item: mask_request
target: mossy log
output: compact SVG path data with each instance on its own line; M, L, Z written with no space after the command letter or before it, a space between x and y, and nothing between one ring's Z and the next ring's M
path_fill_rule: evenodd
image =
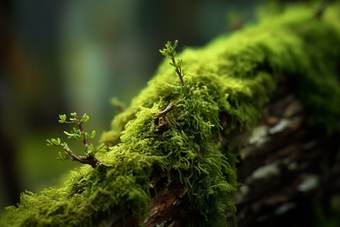
M9 207L6 217L2 221L4 226L149 226L227 226L237 220L239 226L255 226L273 222L280 216L282 221L274 226L283 226L285 214L300 213L301 206L318 192L329 193L339 188L339 184L335 180L339 173L338 158L339 141L340 105L339 63L340 57L340 8L338 3L328 5L322 16L315 16L316 5L292 5L277 13L272 12L260 18L257 24L237 32L219 37L203 48L187 48L177 57L183 60L183 69L190 71L184 78L184 84L193 79L196 87L195 96L197 103L193 111L186 114L185 99L172 91L178 81L167 61L162 63L154 77L126 111L115 117L112 123L112 130L103 134L101 140L111 147L108 152L96 153L96 158L102 162L102 167L85 166L72 172L69 180L60 187L46 189L39 194L26 192L21 195L21 203L16 207ZM170 126L159 134L153 118L170 104L177 106L165 116Z
M240 147L240 162L237 166L237 172L238 180L242 185L234 199L237 209L237 218L238 226L290 226L293 219L296 226L312 226L315 220L312 207L316 201L328 201L333 196L338 194L340 190L340 147L339 132L329 135L322 126L307 126L306 121L307 114L305 106L297 99L297 86L286 77L280 76L277 90L272 93L269 104L262 109L263 116L253 130L242 132L236 130L226 135L224 139L232 141ZM165 180L159 179L160 188L158 194L152 193L152 201L149 207L149 212L153 214L150 218L145 219L145 226L155 226L163 222L165 226L186 226L186 217L194 214L195 209L186 196L183 196L184 185L180 184L167 185ZM117 218L110 226L124 226L124 220ZM234 220L230 219L231 227ZM223 116L220 123L223 124Z

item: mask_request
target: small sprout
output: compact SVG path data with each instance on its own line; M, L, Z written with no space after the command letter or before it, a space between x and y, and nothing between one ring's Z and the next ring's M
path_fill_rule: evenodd
M181 65L182 61L181 59L176 62L175 57L176 53L175 48L177 47L178 41L179 40L175 40L174 45L175 46L172 46L170 41L169 41L165 44L165 48L163 50L159 50L162 55L172 60L173 61L169 62L170 65L175 67L174 72L175 76L176 74L178 75L181 82L182 86L184 85L182 72Z
M178 40L175 40L174 45L172 46L170 41L169 41L165 44L165 48L163 50L159 50L161 54L167 58L171 59L172 60L168 63L174 67L173 72L174 75L178 75L179 79L180 79L181 85L175 86L174 89L174 93L178 93L183 96L185 97L185 105L184 105L186 109L184 114L180 117L186 116L188 112L188 114L193 112L194 110L198 105L198 103L194 96L198 89L194 84L191 78L187 84L185 84L183 78L188 72L183 71L182 66L183 60L178 58L177 62L175 58L176 53L175 48L176 48L178 44ZM177 105L181 107L182 104Z
M47 146L60 146L64 148L64 152L59 152L59 156L58 160L62 161L70 159L74 161L77 161L84 164L90 164L93 168L97 166L102 166L101 161L95 158L94 155L99 149L102 149L106 146L102 144L98 150L94 148L93 144L88 144L87 140L94 138L97 132L92 131L91 135L83 130L82 123L89 121L89 116L85 113L80 120L78 117L76 112L70 114L71 118L69 118L70 122L66 121L66 114L59 115L59 123L73 123L77 125L79 129L76 129L74 126L70 132L64 131L64 135L65 134L71 139L75 139L80 142L83 142L85 147L85 156L76 156L73 152L68 146L66 142L61 142L60 138L54 139L47 139Z

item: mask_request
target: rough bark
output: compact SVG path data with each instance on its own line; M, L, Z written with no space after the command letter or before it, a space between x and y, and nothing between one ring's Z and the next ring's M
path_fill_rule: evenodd
M263 109L263 118L249 136L248 131L237 136L242 139L241 144L241 162L238 168L238 180L243 183L235 200L238 210L237 214L238 226L311 226L313 221L312 212L313 201L325 199L340 190L339 146L340 148L339 133L328 134L321 125L311 127L306 124L306 118L309 112L297 98L297 91L292 82L283 77L277 91L273 94L270 104Z

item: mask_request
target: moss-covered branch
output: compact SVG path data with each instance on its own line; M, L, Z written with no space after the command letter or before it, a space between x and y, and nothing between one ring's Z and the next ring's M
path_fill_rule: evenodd
M4 226L92 226L98 224L101 219L110 215L123 215L130 213L137 219L146 215L151 200L150 183L160 175L169 184L173 183L184 185L186 195L197 215L187 218L188 223L198 223L202 226L227 226L227 212L236 213L232 199L239 185L236 178L236 152L232 144L222 138L220 134L226 134L234 128L251 129L258 123L263 106L269 101L269 96L276 87L278 75L282 73L291 77L298 88L298 97L307 107L309 124L322 124L331 132L338 128L340 113L340 85L337 76L336 64L340 57L339 45L340 41L340 7L337 3L328 5L321 18L315 18L315 5L297 5L289 6L280 14L262 15L258 23L241 31L221 36L203 48L188 48L176 56L184 60L181 64L190 72L183 78L183 84L194 83L196 89L195 93L196 105L195 110L187 114L184 119L177 120L185 111L185 96L174 93L174 88L178 82L166 60L161 64L155 76L148 85L133 101L130 107L115 117L112 123L112 130L103 134L101 140L111 147L108 152L97 152L96 156L107 168L93 168L85 166L71 173L70 179L59 188L48 188L39 194L22 193L21 202L17 207L9 207ZM154 117L170 104L178 106L165 116L171 125L162 133L157 133Z

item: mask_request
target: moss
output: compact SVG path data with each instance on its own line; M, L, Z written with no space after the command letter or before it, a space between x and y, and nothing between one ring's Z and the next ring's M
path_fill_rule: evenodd
M133 101L128 109L113 120L112 130L102 135L102 141L111 146L109 153L97 153L96 155L106 167L101 168L82 167L72 173L69 180L59 188L46 189L38 195L28 192L22 193L20 205L7 208L7 215L3 222L5 226L90 226L96 224L101 216L114 211L115 207L124 212L132 211L138 216L146 213L150 201L149 184L154 170L161 170L167 172L168 181L185 183L189 189L188 194L191 202L195 204L201 215L199 219L200 226L226 226L226 211L235 212L235 207L231 200L237 188L236 169L237 155L231 144L221 145L220 133L222 132L219 116L223 115L228 116L228 128L253 129L261 116L261 109L268 102L270 92L274 90L278 74L290 75L298 86L300 99L308 108L309 122L313 124L323 124L330 132L338 127L340 112L340 87L336 72L336 63L340 58L340 44L339 4L329 5L321 19L316 19L313 14L316 6L297 5L289 6L279 15L262 17L258 24L232 34L223 35L202 48L187 48L177 57L183 59L183 68L190 71L187 77L191 77L199 88L195 95L199 104L193 113L182 120L175 121L183 112L181 106L185 101L172 92L174 87L179 84L166 60L161 64L155 76L148 85ZM171 124L171 128L162 134L155 134L154 116L170 103L180 106L166 115Z

